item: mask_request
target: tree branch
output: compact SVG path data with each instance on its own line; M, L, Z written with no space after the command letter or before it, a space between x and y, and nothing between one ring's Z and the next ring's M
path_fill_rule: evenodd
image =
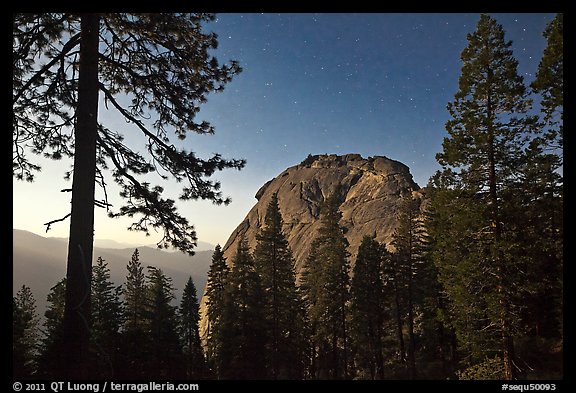
M71 14L64 13L59 19L43 26L33 26L38 28L36 32L28 30L29 31L21 31L17 37L22 41L24 36L27 38L23 46L13 53L15 55L13 61L13 66L16 66L16 63L21 60L26 58L27 55L35 40L35 38L29 38L34 37L42 36L51 25L57 25L65 21ZM43 27L43 29L39 28Z
M20 90L13 99L13 104L15 104L30 86L34 83L47 71L55 64L62 59L79 43L80 39L80 33L77 33L64 45L61 52L37 72L24 84Z
M63 217L62 218L53 220L44 224L42 224L46 226L46 232L47 232L51 229L51 225L55 223L63 221L72 215L69 213Z
M169 146L165 143L153 133L146 128L142 122L126 111L116 100L111 92L100 82L100 88L104 93L106 97L120 113L124 116L130 121L137 125L139 129L155 142L166 150L170 150L174 148L174 146Z

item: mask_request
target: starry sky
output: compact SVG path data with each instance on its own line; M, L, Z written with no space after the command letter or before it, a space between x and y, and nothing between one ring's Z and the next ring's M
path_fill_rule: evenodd
M222 182L222 192L234 200L228 207L214 206L207 202L178 202L181 211L195 226L200 240L223 244L256 201L254 197L259 187L288 167L298 164L309 154L337 154L358 153L365 157L383 155L408 165L417 183L424 187L429 178L439 167L434 158L447 134L443 126L449 117L446 106L457 91L461 66L460 53L467 44L466 35L474 31L480 14L355 14L322 13L280 14L217 14L217 20L205 26L219 35L219 48L213 53L221 62L234 59L244 68L220 94L210 94L197 119L210 121L216 128L216 135L190 135L182 145L204 159L217 152L228 158L245 158L248 165L241 171L228 170L213 177ZM14 182L13 227L44 235L43 223L67 214L69 195L58 191L71 186L61 178L69 164L43 161L43 173L34 184ZM518 70L528 84L532 81L546 43L541 33L555 14L509 13L491 15L503 26L519 64ZM141 234L127 232L128 220L106 218L105 212L96 210L95 238L116 240L132 244L149 244L159 240L160 234L145 238ZM67 236L68 223L54 225L48 236ZM178 188L174 183L157 181L175 199ZM99 116L119 123L123 122L101 108ZM112 188L109 192L112 205L119 198Z

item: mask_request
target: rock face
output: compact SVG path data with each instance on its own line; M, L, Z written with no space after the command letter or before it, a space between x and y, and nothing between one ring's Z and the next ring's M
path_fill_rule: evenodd
M320 205L325 198L336 193L341 202L342 219L340 223L349 242L350 261L353 265L358 249L364 235L376 235L376 240L385 244L390 244L396 225L396 217L402 198L420 194L420 188L413 180L408 167L401 163L382 156L370 157L366 159L357 154L348 154L343 156L331 155L310 156L298 165L289 168L262 186L255 196L258 201L241 224L234 230L223 249L229 263L233 259L240 237L245 236L251 249L255 248L257 234L263 223L267 207L273 193L278 193L279 206L284 222L284 230L296 261L296 272L300 272L320 225ZM207 328L207 321L205 317L205 295L201 302L202 319L200 325L201 334L204 338Z

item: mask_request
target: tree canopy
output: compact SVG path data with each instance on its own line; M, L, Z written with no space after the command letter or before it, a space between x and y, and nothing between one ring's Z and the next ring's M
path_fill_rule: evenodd
M125 205L110 212L110 216L141 216L129 229L148 232L150 227L162 229L165 235L158 245L170 245L191 253L196 240L194 228L177 210L173 200L163 196L163 188L139 179L143 174L156 173L163 179L171 178L182 184L181 200L208 199L218 204L231 202L219 192L220 183L206 179L219 169L244 167L244 160L227 160L216 154L206 160L198 157L192 152L177 146L172 139L185 139L188 133L211 134L216 130L209 122L196 120L196 116L209 93L222 91L224 87L241 69L236 60L222 65L210 52L218 46L216 34L203 32L205 24L215 19L212 14L159 13L116 13L96 14L43 13L39 14L14 14L13 20L13 173L16 178L32 181L40 168L29 153L37 154L57 160L73 156L79 150L77 136L72 132L78 125L78 103L81 73L80 61L83 56L97 65L97 80L90 93L100 98L106 110L114 111L134 127L118 129L103 113L101 108L97 111L96 160L96 182L105 189L107 184L106 171L110 170L114 181L120 186ZM93 54L86 53L88 47L81 45L82 31L81 21L90 17L95 18L97 48ZM140 133L146 142L144 151L139 151L127 142L137 140L132 137L126 139L126 129ZM106 193L99 205L109 207ZM69 178L74 170L65 173Z

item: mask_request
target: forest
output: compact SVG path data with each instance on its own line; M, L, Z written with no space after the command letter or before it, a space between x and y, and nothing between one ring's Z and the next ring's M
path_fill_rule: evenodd
M429 179L423 200L406 196L395 218L397 225L391 244L382 244L366 235L352 261L337 194L325 197L320 214L321 225L299 275L287 238L277 195L270 202L253 250L242 240L229 261L219 245L215 248L206 286L208 330L200 336L198 293L190 277L179 300L175 298L172 280L157 268L142 269L137 248L128 264L125 282L118 286L112 283L106 262L99 257L89 274L72 274L74 289L70 289L70 277L56 283L47 298L49 307L41 321L30 288L23 286L13 298L13 378L56 378L69 373L69 328L86 330L87 345L82 351L83 379L248 379L252 380L353 379L385 380L414 379L548 380L563 379L563 15L559 13L542 34L548 40L534 82L526 86L503 29L493 17L482 14L461 55L462 69L454 99L446 105L450 115L441 151L435 156L442 169ZM164 228L166 235L161 246L172 245L190 253L195 236L188 223L161 194L162 190L137 181L123 168L125 164L141 175L155 169L140 156L133 154L111 130L100 128L97 135L100 155L95 166L109 159L116 165L114 178L123 186L127 204L118 214L144 214L133 229L146 231L146 225ZM210 173L226 167L243 167L242 161L222 159L219 155L205 164L183 151L171 150L164 140L150 136L150 154L178 179L192 182L184 188L184 199L208 198L223 204L218 184L199 181L193 170ZM182 113L193 109L146 101L145 94L140 99L174 124L183 127ZM24 179L34 168L20 155L13 172ZM225 84L237 70L234 64L210 75ZM113 75L114 60L108 61L111 82L140 83L134 74L124 81ZM66 142L53 131L44 143L56 149ZM114 106L113 87L100 86ZM14 88L24 96L28 87L21 83ZM110 20L125 29L128 21ZM37 97L30 97L23 106L35 104ZM92 189L98 182L98 170L93 176ZM14 123L25 128L20 117ZM63 93L54 99L68 100Z

